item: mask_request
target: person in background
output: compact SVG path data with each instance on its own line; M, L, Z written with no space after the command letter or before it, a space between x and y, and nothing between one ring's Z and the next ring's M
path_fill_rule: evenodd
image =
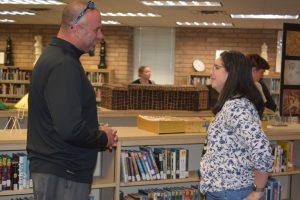
M99 149L111 149L116 146L118 139L116 130L106 126L99 126L97 114L95 94L92 85L86 77L83 67L80 61L80 56L85 53L92 53L95 49L96 45L103 36L102 33L101 17L93 2L81 1L73 1L65 7L63 11L61 25L57 36L52 39L49 45L38 59L33 71L29 92L29 99L27 145L27 150L30 162L30 173L33 180L34 200L88 200L97 159L97 154Z
M267 71L270 67L267 61L259 55L257 54L250 54L246 56L250 59L252 66L252 73L253 79L256 83L258 88L261 88L263 93L262 96L265 97L265 107L275 112L277 108L277 107L267 87L263 81L263 75L266 69Z
M215 118L211 123L207 132L207 148L200 162L200 172L201 176L200 187L200 191L206 194L206 200L222 199L239 200L259 200L263 197L265 188L267 184L268 174L272 169L273 163L273 158L270 144L262 129L260 119L262 115L264 106L263 101L259 92L254 83L251 72L252 66L249 60L242 53L235 51L224 51L214 63L211 74L211 85L219 94L219 98L213 110Z
M139 67L138 71L138 75L140 78L133 81L132 84L155 84L154 81L150 80L151 76L151 71L150 67L146 66L143 66Z

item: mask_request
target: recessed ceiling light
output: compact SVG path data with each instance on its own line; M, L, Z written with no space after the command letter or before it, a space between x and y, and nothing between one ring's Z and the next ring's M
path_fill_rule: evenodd
M0 0L0 4L26 4L43 5L62 5L66 3L60 2L62 1L50 0Z
M0 19L0 22L7 23L11 23L15 22L15 20L7 19Z
M201 1L167 1L162 0L160 1L142 1L140 2L148 6L202 6L200 7L209 6L216 6L220 7L223 5L219 2Z
M176 22L177 25L182 26L203 26L208 27L206 26L217 27L233 27L233 24L232 23L218 22L209 22L211 23L207 22Z
M118 17L161 17L160 15L151 13L130 13L132 12L125 13L119 12L115 13L109 12L103 13L105 12L101 12L102 17L103 16Z
M24 11L0 11L0 15L35 15L35 13Z
M103 19L102 24L107 25L120 25L120 22L111 20L104 20Z
M298 19L299 17L299 15L281 15L265 14L230 14L231 18L249 19Z

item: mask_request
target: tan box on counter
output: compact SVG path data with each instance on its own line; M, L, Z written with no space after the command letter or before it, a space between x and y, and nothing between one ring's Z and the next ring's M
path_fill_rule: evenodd
M137 127L141 129L160 134L184 133L205 132L205 123L210 123L212 119L213 118L187 117L182 117L160 116L145 116L139 115L137 121Z
M137 121L137 127L141 129L145 130L159 134L176 133L184 133L185 131L185 121L176 117L166 116L158 117L160 116L143 116L139 115Z

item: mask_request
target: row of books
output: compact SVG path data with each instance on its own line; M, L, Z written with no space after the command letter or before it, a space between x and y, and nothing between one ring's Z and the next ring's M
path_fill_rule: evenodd
M128 194L128 195L122 198L122 197L119 199L124 200L174 200L203 200L205 199L199 191L198 186L191 185L193 186L189 187L173 187L158 189L160 188L144 189L139 189L137 193Z
M93 84L94 83L105 83L105 78L103 73L95 72L86 72L87 77L89 81Z
M281 198L281 185L279 181L275 178L273 177L269 177L266 190L265 191L265 195L263 200L280 200Z
M29 174L29 163L27 154L21 153L13 153L12 156L6 155L0 155L0 190L19 190L26 189L32 187L32 181L30 181Z
M31 71L22 71L18 69L0 69L0 80L30 80L31 75Z
M13 198L10 200L34 200L34 197L32 196L28 197L24 197L20 198L22 197L17 198Z
M141 146L139 151L127 150L122 150L121 155L121 169L122 179L125 183L129 182L140 181L142 180L145 181L163 179L189 178L188 161L188 149L180 148L156 148L152 149L151 147Z
M197 86L199 86L204 85L204 86L209 84L210 80L210 77L206 77L204 76L202 77L193 77L192 79L192 83L190 84Z
M278 141L276 142L271 144L272 148L272 153L274 157L273 172L282 172L289 171L293 170L294 166L294 142L292 141Z
M27 93L28 89L29 88L24 85L20 84L17 85L15 84L1 84L0 87L0 94L3 95L25 95Z
M280 80L278 79L279 80L275 80L273 79L271 83L271 91L274 92L279 92L280 90Z

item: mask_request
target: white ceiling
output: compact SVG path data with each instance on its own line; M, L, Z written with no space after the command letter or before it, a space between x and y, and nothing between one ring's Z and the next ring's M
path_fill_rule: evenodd
M300 23L300 19L294 20L283 20L233 19L230 18L229 14L279 14L300 15L300 0L220 0L224 7L149 7L139 2L139 0L95 0L96 7L102 12L131 12L135 13L139 12L146 13L150 12L161 15L163 17L103 17L103 20L112 20L119 21L122 25L135 27L138 26L151 26L172 27L176 27L176 21L203 22L229 22L233 23L235 28L252 28L275 29L281 29L284 22L291 23ZM32 9L42 9L38 11L36 16L22 16L0 15L0 19L6 18L9 19L15 19L17 24L59 24L63 6L35 5L0 5L0 11L7 10L11 11L16 10L20 11L23 10L29 11ZM219 11L217 14L202 14L201 11L215 11ZM67 4L70 0L63 1Z

